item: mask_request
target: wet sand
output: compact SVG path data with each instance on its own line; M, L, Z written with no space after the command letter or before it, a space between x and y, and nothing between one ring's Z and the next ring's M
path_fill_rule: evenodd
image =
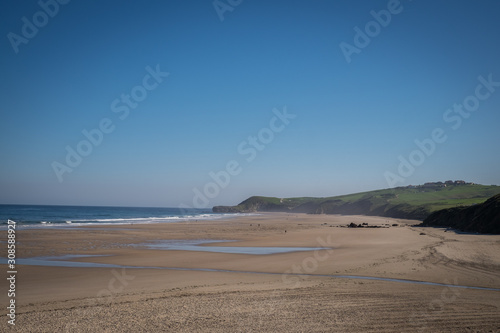
M266 214L225 220L143 225L130 225L56 229L50 228L19 230L17 254L20 258L67 255L106 255L97 257L83 257L70 260L121 265L129 268L85 268L22 266L18 268L16 297L17 311L15 330L21 332L80 332L93 331L116 332L128 331L141 332L161 331L186 332L477 332L500 331L500 291L467 289L438 285L420 285L408 283L332 277L332 275L350 275L424 281L443 284L500 289L500 236L458 234L440 229L411 227L418 221L398 220L378 217L292 214ZM165 240L200 240L234 240L200 246L274 247L310 247L327 249L263 255L151 249L139 244ZM383 226L387 228L342 228L351 222ZM1 330L10 330L3 306ZM1 293L2 304L7 304L7 284L2 284L5 291ZM181 270L133 268L129 266L176 268ZM205 269L228 270L232 272L195 271L182 269ZM258 274L242 272L275 273Z

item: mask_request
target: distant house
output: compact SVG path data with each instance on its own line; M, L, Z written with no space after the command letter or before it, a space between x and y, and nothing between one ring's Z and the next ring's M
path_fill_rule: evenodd
M441 182L428 182L424 184L423 187L432 188L440 187L444 187L443 183Z
M427 182L422 185L409 185L405 187L409 189L426 188L443 188L448 186L449 185L470 185L475 183L471 183L460 180L452 181L454 180L448 180L444 182L439 181L437 182ZM400 188L404 188L402 187L397 187Z

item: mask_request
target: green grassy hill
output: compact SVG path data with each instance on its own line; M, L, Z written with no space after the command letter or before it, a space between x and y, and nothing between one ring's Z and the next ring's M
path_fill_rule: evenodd
M425 185L402 187L353 194L322 198L301 197L297 198L280 198L256 196L249 198L235 206L217 206L213 208L214 212L297 212L316 214L370 215L423 220L433 212L443 209L461 206L469 206L482 203L492 196L500 193L500 186L493 185L489 186L474 184L461 184L456 182L452 184L433 183Z

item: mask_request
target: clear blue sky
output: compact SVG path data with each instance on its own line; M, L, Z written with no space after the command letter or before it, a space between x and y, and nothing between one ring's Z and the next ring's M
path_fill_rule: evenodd
M500 87L480 85L479 76L500 83L500 3L496 1L400 1L306 1L220 0L218 12L211 1L72 1L55 8L54 1L41 0L51 15L46 14L36 1L5 1L0 14L1 44L0 203L159 206L195 206L195 187L207 198L198 200L198 205L236 204L251 195L284 196L328 196L439 180L460 179L485 184L500 184L500 129ZM96 129L104 118L114 130L94 139L101 142L68 173L67 148L76 149L85 138L81 131ZM407 160L417 148L415 140L430 139L435 128L441 128L446 138L427 153L413 153L414 171L399 173L400 156ZM215 185L208 173L224 171L229 161L236 161L235 174ZM446 110L466 100L474 111L461 114ZM132 108L120 99L133 91L140 101ZM148 69L169 72L156 80L148 75ZM378 24L370 11L389 10L390 22L382 11ZM360 46L346 58L341 45L353 47ZM355 27L371 35L369 43L357 34ZM285 122L275 117L285 109L291 116ZM399 177L394 185L387 182L387 172ZM249 135L265 141L250 145ZM89 142L80 145L84 152ZM53 166L59 166L60 178ZM144 89L143 79L151 90ZM482 99L475 97L477 88Z

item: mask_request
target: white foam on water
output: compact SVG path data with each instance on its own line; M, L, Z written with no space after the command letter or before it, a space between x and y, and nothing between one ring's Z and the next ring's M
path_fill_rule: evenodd
M85 226L108 225L122 225L145 224L163 223L184 222L208 221L249 216L254 216L260 214L248 213L208 214L206 214L177 216L155 217L133 218L120 218L98 219L77 219L77 218L63 222L55 223L48 221L43 221L33 224L17 224L19 228L29 229L50 227L53 228L68 228ZM0 226L0 230L7 229L6 225Z

